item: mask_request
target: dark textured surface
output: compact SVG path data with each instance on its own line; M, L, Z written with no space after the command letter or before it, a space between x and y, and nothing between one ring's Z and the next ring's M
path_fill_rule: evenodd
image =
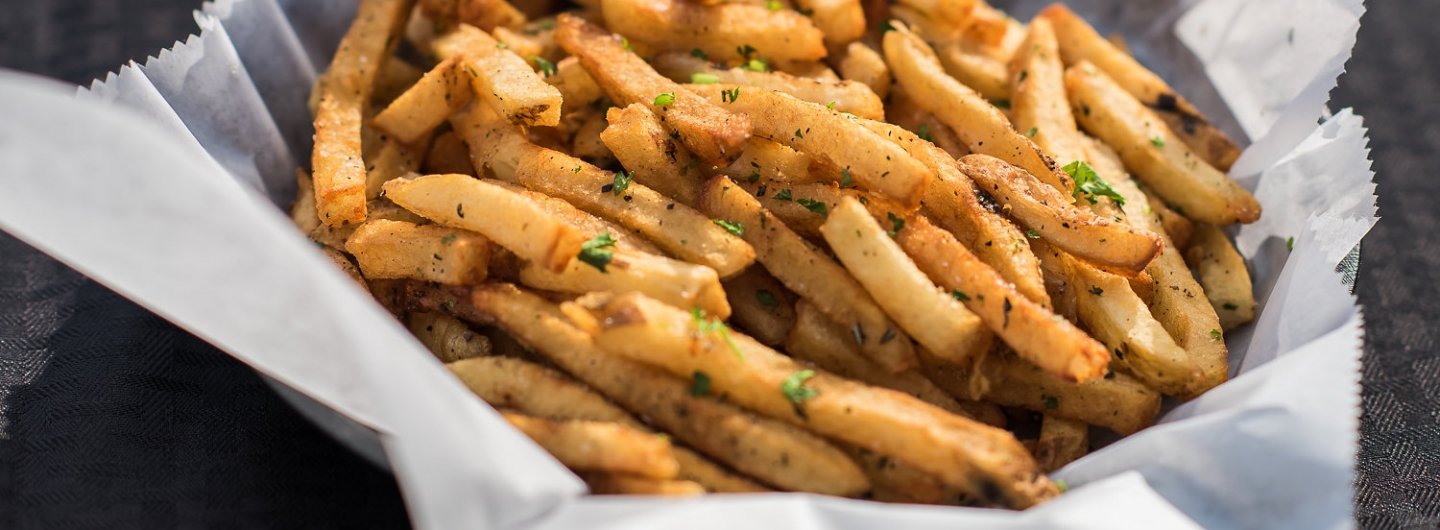
M299 417L243 365L6 236L0 234L0 379L30 381L9 394L0 388L1 430L14 433L0 444L0 528L97 527L404 526L403 511L392 479L354 456ZM1383 220L1367 239L1356 291L1366 308L1367 330L1357 515L1362 528L1440 527L1440 359L1435 359L1440 294L1440 182L1434 178L1435 146L1440 144L1440 107L1433 100L1440 87L1440 42L1432 36L1440 2L1370 1L1356 54L1331 107L1354 106L1370 126ZM131 58L139 60L192 30L190 11L199 0L0 0L0 66L36 72L82 84Z

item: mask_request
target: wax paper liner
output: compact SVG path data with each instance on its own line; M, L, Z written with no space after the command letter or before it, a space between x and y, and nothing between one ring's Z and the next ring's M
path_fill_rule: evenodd
M308 157L310 128L304 100L354 13L354 0L223 0L196 11L199 33L141 64L132 63L70 98L52 84L6 74L0 77L0 126L0 227L183 327L338 415L321 412L322 424L358 448L381 446L400 483L416 526L431 528L732 528L998 527L1003 528L1342 528L1351 526L1353 466L1356 444L1361 313L1342 278L1353 273L1354 249L1375 220L1374 189L1362 120L1344 110L1318 126L1316 122L1351 49L1363 9L1359 0L1074 1L1070 4L1103 30L1124 35L1139 59L1165 76L1233 136L1253 142L1232 173L1255 190L1266 208L1262 221L1239 229L1237 243L1251 264L1261 311L1255 325L1230 335L1235 380L1166 413L1157 426L1110 445L1059 471L1073 491L1028 512L894 505L794 494L712 496L688 500L586 497L581 483L467 392L397 323L343 276L291 225L281 209L293 194L293 166ZM995 2L1025 20L1044 5L1041 1Z

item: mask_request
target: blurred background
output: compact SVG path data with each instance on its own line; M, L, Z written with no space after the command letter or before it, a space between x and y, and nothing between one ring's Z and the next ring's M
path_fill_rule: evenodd
M404 505L391 475L351 453L296 413L246 366L0 232L0 528L101 527L406 527ZM1370 2L1355 53L1331 100L1331 109L1354 107L1369 127L1382 220L1365 240L1356 292L1365 308L1367 332L1362 375L1363 398L1356 515L1361 528L1431 528L1440 526L1440 308L1440 179L1434 178L1440 135L1440 70L1440 44L1432 27L1440 15L1440 2ZM30 72L75 84L87 84L131 59L139 61L196 30L191 13L199 0L0 0L0 67Z

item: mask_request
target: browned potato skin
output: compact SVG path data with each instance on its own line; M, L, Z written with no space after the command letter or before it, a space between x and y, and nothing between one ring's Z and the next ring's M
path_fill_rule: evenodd
M981 370L991 382L991 388L985 399L1006 406L1019 407L1034 411L1071 419L1106 428L1123 435L1131 434L1151 425L1159 413L1161 398L1159 393L1127 374L1114 372L1105 377L1078 384L1061 380L1007 353L989 355ZM946 380L937 378L936 382L947 389L950 385Z
M360 268L368 278L385 279L410 278L453 285L476 284L486 280L493 244L481 235L466 231L434 225L417 225L405 222L382 219L373 219L361 225L347 240L345 246L346 251L355 256Z
M964 294L966 306L977 315L1006 343L1015 348L1021 357L1064 380L1082 382L1104 376L1111 356L1105 347L1064 319L1016 292L1013 286L973 255L950 234L936 227L921 215L911 215L898 235L897 240L919 267L941 286Z
M818 433L899 459L989 503L1021 509L1037 504L1059 493L1055 486L1036 472L1031 457L1010 433L949 413L903 393L864 385L819 371L803 385L818 392L798 406L776 389L803 366L743 335L730 332L731 341L722 340L716 333L702 333L687 313L637 295L624 295L599 302L592 311L600 326L595 342L607 352L653 363L677 375L703 369L711 374L712 389L767 415L815 430ZM743 354L743 361L729 346L730 342Z
M601 138L637 182L685 205L694 206L702 176L699 160L669 135L656 115L640 104L632 104L624 108L612 107L607 111L606 120L609 124L601 134Z
M1202 225L1197 228L1191 245L1186 253L1187 261L1191 266L1218 316L1223 329L1227 331L1254 320L1256 307L1251 278L1243 258L1223 231L1212 225Z
M742 115L732 114L701 97L688 92L675 83L657 73L641 58L625 48L616 36L575 16L563 14L557 18L556 41L568 52L577 57L588 73L618 105L641 103L659 116L666 126L680 135L682 141L692 152L715 165L726 165L739 155L751 132L750 119ZM674 95L674 103L664 106L654 105L657 95L668 93Z
M629 474L656 479L672 479L677 475L679 466L671 451L669 440L618 423L577 420L549 420L508 412L502 414L506 420L571 469Z
M1023 170L987 155L968 155L960 160L960 169L999 203L1019 222L1039 233L1041 237L1073 255L1105 267L1126 272L1128 277L1139 274L1161 251L1162 244L1158 236L1075 207L1068 197Z
M792 10L771 11L762 5L735 3L703 5L682 0L602 0L602 9L607 27L635 42L645 44L655 49L687 52L692 49L701 49L714 61L736 61L750 58L741 55L738 50L747 45L756 50L755 55L774 61L812 61L825 58L826 50L821 32L808 18Z
M761 267L750 267L740 274L723 282L732 310L731 319L750 335L763 343L773 347L783 344L794 326L796 319L795 302L797 297Z

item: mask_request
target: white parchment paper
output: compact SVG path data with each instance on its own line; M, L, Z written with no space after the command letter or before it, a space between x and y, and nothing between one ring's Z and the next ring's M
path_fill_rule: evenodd
M950 528L966 526L1024 528L1350 528L1362 316L1336 269L1375 221L1374 192L1362 119L1344 110L1317 126L1323 104L1349 54L1363 9L1359 0L1075 0L1070 4L1104 31L1123 33L1140 59L1166 77L1230 133L1254 142L1232 173L1255 189L1266 210L1260 222L1240 229L1237 242L1251 264L1261 309L1255 326L1230 335L1235 380L1167 413L1157 426L1115 443L1061 470L1073 491L1028 512L892 505L792 494L713 496L684 500L585 497L580 482L466 391L403 329L328 263L277 208L293 195L292 165L308 156L310 130L303 102L317 71L322 70L354 12L354 0L222 0L197 11L198 34L142 64L132 64L80 91L79 101L47 82L0 73L0 227L214 344L248 364L378 433L417 526L429 528ZM995 2L1024 20L1043 6L1044 1Z

